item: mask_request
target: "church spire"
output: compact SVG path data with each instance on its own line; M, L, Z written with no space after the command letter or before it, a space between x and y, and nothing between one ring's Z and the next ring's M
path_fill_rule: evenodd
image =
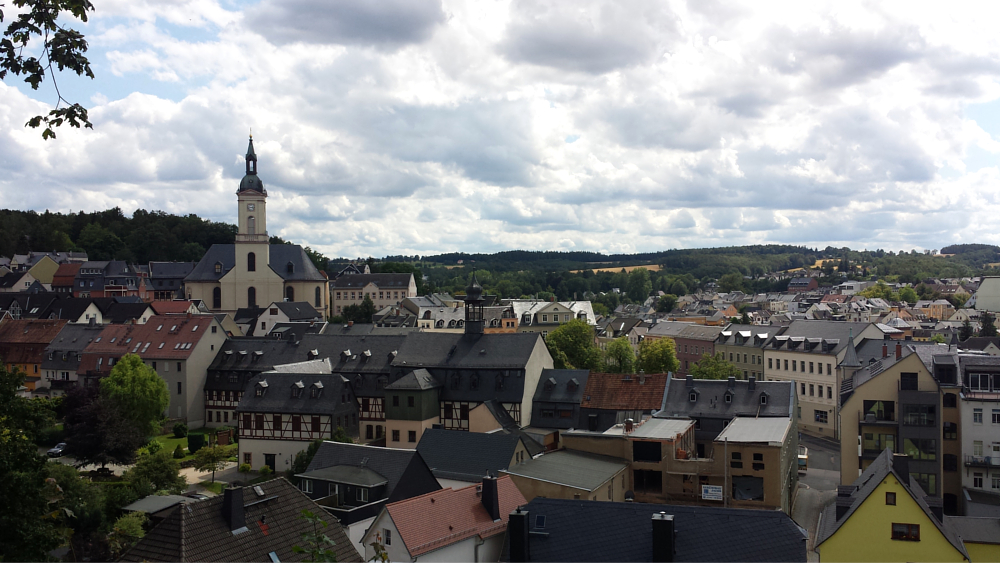
M252 134L250 134L249 143L245 159L246 163L246 174L257 174L257 158L254 150Z

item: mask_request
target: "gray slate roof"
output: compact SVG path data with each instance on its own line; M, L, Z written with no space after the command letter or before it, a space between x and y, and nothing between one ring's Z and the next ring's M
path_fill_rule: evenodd
M790 417L794 415L795 383L791 381L755 381L753 390L748 380L712 380L694 379L689 375L686 379L668 378L667 385L661 410L653 415L658 418L690 417L729 418L740 416ZM733 394L731 402L726 404L724 397L727 391ZM766 393L768 397L765 405L760 404L761 393ZM691 402L689 395L693 390L697 396L696 402Z
M324 317L311 305L307 302L277 302L271 305L276 307L281 311L292 321L300 321L314 319L320 320Z
M418 451L325 441L318 450L307 468L308 473L335 466L363 466L379 474L387 480L386 497L390 503L410 497L394 494L404 475L414 481L404 485L422 487L416 494L421 494L440 489ZM421 473L425 473L433 483L416 483Z
M269 265L273 271L286 281L326 281L325 277L318 271L301 246L295 245L282 244L269 246ZM218 281L235 266L236 244L213 244L190 274L186 277L184 281ZM217 262L222 264L222 272L217 274L214 266ZM290 262L293 266L293 272L288 274L286 266ZM263 266L258 259L258 266Z
M964 541L978 543L1000 544L1000 518L957 516L945 516L945 521Z
M337 543L333 549L339 562L358 562L363 561L339 522L282 477L258 485L265 494L260 498L251 487L243 488L243 501L247 531L234 535L230 530L222 513L223 495L179 506L123 556L123 561L253 561L270 562L269 553L275 551L279 561L302 561L308 557L308 553L294 553L291 547L302 544L302 533L312 532L312 524L301 518L302 510L309 510L329 524L322 531Z
M417 369L408 373L391 384L386 386L386 390L426 390L441 387L441 383L434 378L426 369Z
M806 562L806 533L790 517L779 511L717 508L711 507L553 499L539 497L526 504L531 530L546 534L530 534L529 539L531 561L546 562L576 561L643 562L652 560L652 515L661 512L673 515L676 537L674 561L751 562ZM544 516L544 529L536 528L537 516ZM507 548L501 561L510 560Z
M325 375L296 373L261 373L250 379L237 409L237 413L259 413L329 415L343 415L357 412L357 404L345 377L338 374ZM317 382L322 384L322 393L317 397L311 397L311 390ZM293 397L292 388L297 382L302 382L302 392L299 397ZM262 396L256 396L256 389L261 381L266 381L267 386ZM341 402L342 395L347 402Z
M344 275L330 281L331 289L360 289L371 283L382 289L407 288L414 274L407 273L377 273L375 274L362 274Z
M339 465L320 469L296 475L300 477L329 481L364 487L373 487L388 483L387 479L378 473L366 467L359 467L348 465Z
M533 397L533 401L571 403L579 405L582 399L590 371L586 370L564 369L544 369ZM575 388L571 389L569 385L575 379Z
M501 470L507 469L517 446L521 441L520 436L501 432L483 433L458 431L432 428L425 430L417 446L417 451L421 454L435 476L440 478L474 482L480 481L489 472L495 475Z
M594 491L629 465L625 459L570 450L557 450L523 462L507 469L503 473L550 482L586 491Z

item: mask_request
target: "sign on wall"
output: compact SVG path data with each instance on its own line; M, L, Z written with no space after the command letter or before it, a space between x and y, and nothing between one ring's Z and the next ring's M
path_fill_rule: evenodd
M723 487L716 485L702 485L702 500L708 500L723 501Z

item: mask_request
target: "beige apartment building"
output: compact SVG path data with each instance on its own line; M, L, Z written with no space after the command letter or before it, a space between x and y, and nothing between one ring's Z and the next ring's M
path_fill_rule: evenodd
M376 311L389 306L399 306L404 299L416 297L417 289L414 276L410 273L370 273L366 265L363 273L358 273L356 268L346 269L336 278L329 282L331 298L331 316L336 316L342 314L344 308L351 305L360 305L366 296L370 298L374 304Z

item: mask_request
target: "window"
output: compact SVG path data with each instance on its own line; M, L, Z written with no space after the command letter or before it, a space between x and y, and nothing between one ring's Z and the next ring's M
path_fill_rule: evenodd
M408 395L407 400L408 407L414 407L415 405L415 400L414 396L409 396Z
M731 455L730 467L737 469L742 469L743 465L742 460L742 456L741 452L733 452Z
M180 395L182 394L182 382L177 382L176 386L177 390L177 394Z
M249 308L256 308L256 291L254 287L249 287L247 291L247 302Z
M768 358L768 369L773 369L773 358Z
M973 488L983 488L983 473L975 472L973 480Z
M398 430L392 430L392 441L395 442L399 442L400 440L400 431Z
M1000 409L992 409L992 419L991 419L993 424L1000 424Z
M996 474L994 474L992 478L992 480L991 485L992 489L996 490L1000 489L1000 475Z
M828 375L832 375L831 369L831 365L832 364L828 363L826 365L826 374Z
M399 402L399 396L395 394L392 398L392 406L395 407L399 407L400 403Z
M366 439L370 440L373 439L373 426L369 424L370 425L366 425Z
M356 488L356 501L367 503L368 501L368 490L364 488Z
M213 308L217 309L221 308L221 288L217 287L213 289Z
M803 396L805 396L806 392L806 385L805 383L801 383L801 393L799 393Z
M787 358L785 361L784 359L784 370L787 371L788 371L789 367ZM779 361L780 363L780 360Z
M814 384L809 384L809 396L814 396Z
M300 481L300 490L305 493L310 494L313 492L313 481L309 479L304 479Z
M943 422L943 432L945 440L957 440L957 424L952 422Z
M391 545L391 530L389 529L383 529L384 543L385 547Z
M256 267L255 253L251 252L247 254L247 270L253 272L251 271L255 271Z
M886 492L885 499L885 504L887 505L891 505L895 506L896 504L896 493L894 492Z
M957 455L953 454L944 454L943 459L943 469L946 471L957 471L958 465L958 459Z
M827 411L823 410L814 410L814 417L816 422L824 424L828 423L828 415Z
M294 302L294 288L290 286L289 285L286 289L285 294L286 300L290 302Z
M916 373L900 373L900 390L911 390L915 391L918 390L918 381Z
M809 373L814 373L814 362L809 362Z
M955 408L957 405L957 399L956 394L952 393L945 393L943 397L943 407L948 408Z
M973 408L973 424L983 424L983 408Z
M177 362L176 365L176 369L179 373L181 371L182 367L181 362Z
M983 441L979 440L975 440L973 443L973 456L983 456Z
M793 372L797 371L796 366L796 360L792 360L792 370Z
M936 439L907 438L903 440L903 453L907 454L913 460L936 460Z
M243 458L243 462L246 464L252 465L252 453L248 452L244 452Z
M314 304L317 308L321 306L321 291L320 287L317 286L314 291Z
M891 528L892 532L891 539L895 540L918 541L920 540L919 533L919 525L915 524L904 524L892 523Z
M416 431L412 430L411 430L409 431L408 432L408 442L410 443L414 443L417 441L416 438Z
M293 415L292 418L292 431L297 432L301 432L301 416Z

